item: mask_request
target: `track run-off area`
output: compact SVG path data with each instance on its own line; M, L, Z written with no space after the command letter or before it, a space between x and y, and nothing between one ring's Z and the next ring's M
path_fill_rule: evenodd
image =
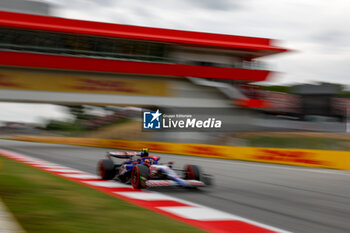
M181 200L218 210L222 213L241 217L249 222L258 224L286 232L293 232L346 233L350 232L350 172L335 170L310 168L236 161L154 153L162 158L160 162L166 163L171 161L175 162L174 168L182 168L186 164L197 164L207 173L214 176L214 185L196 190L192 190L177 188L161 188L148 190L171 197L175 200ZM116 149L100 148L41 143L4 140L0 140L0 149L15 152L35 158L58 164L85 172L95 174L97 161L104 158L106 151L116 151Z

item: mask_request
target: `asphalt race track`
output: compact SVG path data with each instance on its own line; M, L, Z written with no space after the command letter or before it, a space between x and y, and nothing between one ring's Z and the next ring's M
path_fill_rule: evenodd
M294 232L323 233L350 233L350 172L324 169L316 169L288 166L244 162L163 154L156 154L161 156L161 162L165 163L171 161L175 161L174 168L181 168L188 163L200 165L205 172L214 175L215 181L214 186L196 190L191 190L175 188L163 188L155 190L163 193L218 209L253 220L289 231ZM14 151L91 173L95 173L96 164L99 159L103 158L106 151L116 149L109 149L27 142L0 140L0 148Z

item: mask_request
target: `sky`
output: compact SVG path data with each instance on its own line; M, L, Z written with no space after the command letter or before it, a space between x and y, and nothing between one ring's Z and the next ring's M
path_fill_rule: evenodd
M248 36L269 38L276 39L276 45L288 48L292 52L267 57L261 60L268 63L269 70L279 71L270 79L269 84L289 84L321 81L350 84L350 1L345 0L224 0L41 0L55 5L51 14L61 17L133 25L185 30ZM28 108L28 105L18 105L0 103L0 108L7 110L8 117L12 115L14 120L19 114L15 109ZM50 105L41 105L35 108L43 110L37 111L44 114L51 112L62 118L66 117L58 107ZM27 121L37 121L40 117L24 112L28 116ZM0 114L0 120L4 120L4 114Z
M223 0L44 0L55 5L53 14L62 17L134 25L196 31L248 36L270 38L278 40L276 44L294 51L292 52L264 58L272 70L279 71L270 82L277 83L312 82L314 81L335 82L350 84L349 74L350 70L350 1L345 0Z

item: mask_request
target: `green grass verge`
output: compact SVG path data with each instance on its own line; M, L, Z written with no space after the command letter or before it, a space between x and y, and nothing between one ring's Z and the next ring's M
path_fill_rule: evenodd
M0 156L0 195L6 205L28 233L95 233L134 232L150 232L154 233L163 232L202 232L201 230L153 212L133 205L88 187L53 175Z

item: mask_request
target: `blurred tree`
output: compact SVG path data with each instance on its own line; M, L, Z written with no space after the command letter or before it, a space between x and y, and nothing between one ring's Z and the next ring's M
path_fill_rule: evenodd
M80 131L81 129L78 125L73 123L69 122L54 120L49 120L47 124L46 125L45 129L51 131L70 131L68 132Z
M90 115L86 113L86 107L82 105L66 105L70 114L74 117L74 121L77 122L81 120L86 120L90 118Z
M290 86L274 85L272 86L260 86L262 90L277 92L281 92L288 93L290 92Z

